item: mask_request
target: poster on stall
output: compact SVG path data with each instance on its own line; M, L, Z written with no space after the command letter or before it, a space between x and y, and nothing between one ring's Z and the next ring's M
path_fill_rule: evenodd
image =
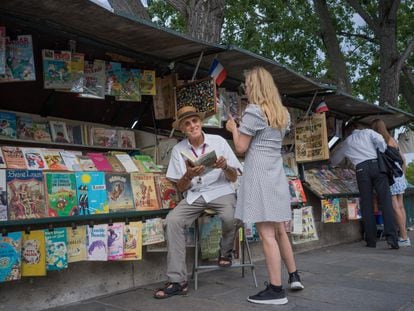
M316 114L304 118L296 124L295 135L295 151L296 159L297 163L324 160L329 159L329 154L326 122L325 113L320 114Z

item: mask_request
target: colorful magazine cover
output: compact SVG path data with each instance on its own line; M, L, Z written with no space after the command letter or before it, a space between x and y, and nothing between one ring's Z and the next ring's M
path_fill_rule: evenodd
M160 243L165 241L163 222L161 218L154 218L152 219L147 219L144 224L143 222L142 231L142 241L143 241L142 245L148 245Z
M321 220L325 223L340 223L341 221L340 207L339 202L339 198L334 198L332 199L325 199L321 200L322 215Z
M159 206L155 184L154 175L150 174L131 173L131 182L134 200L135 210L158 210Z
M55 173L49 172L45 174L45 181L47 189L48 201L48 215L51 217L69 216L78 215L79 213L77 201L76 185L76 181L74 173Z
M27 140L34 140L33 124L33 120L32 117L28 116L17 116L16 119L16 127L17 137L18 139Z
M105 75L105 61L101 60L96 60L92 61L85 61L84 74L84 81L83 92L79 95L82 97L95 98L99 99L103 99L105 95L105 84L106 80Z
M31 231L28 233L23 233L22 246L22 263L21 276L46 276L46 258L45 239L44 230L38 230L36 231Z
M92 227L87 226L87 261L108 261L108 241L107 230L108 224L99 224L101 225L96 225Z
M140 82L141 70L137 69L122 68L121 83L121 90L120 95L116 97L117 100L122 101L141 101Z
M17 137L16 134L17 125L16 122L16 114L12 112L0 112L0 138L7 138L14 139Z
M70 90L72 86L71 65L71 51L60 51L48 50L44 49L46 50L42 50L43 66L44 88L47 89L61 89Z
M71 86L72 84L70 91L74 93L82 93L85 81L84 74L84 54L80 53L72 53L71 58Z
M313 214L312 211L312 206L308 206L301 208L302 212L302 234L298 235L292 235L292 244L296 245L299 244L305 243L318 240L318 235L314 220Z
M123 260L142 260L142 221L132 222L128 224L125 224L124 229L124 253Z
M7 193L7 197L9 213L9 219L12 220L38 218L46 217L44 180L42 171L28 170L6 170Z
M105 95L116 96L120 96L121 94L121 84L122 74L121 63L113 62L106 62L106 82Z
M0 169L0 221L7 221L8 219L7 196L7 189L6 174L6 170L2 169Z
M170 209L175 208L180 201L180 196L177 188L175 183L171 182L169 179L164 176L155 176L155 181L161 209Z
M136 148L135 134L134 131L128 130L119 130L118 133L119 138L118 139L118 147L123 148Z
M26 162L25 162L23 153L20 147L4 146L2 146L2 152L8 169L27 169Z
M100 214L109 212L109 208L105 180L105 174L102 172L75 172L77 192L79 214L82 215Z
M47 271L50 271L66 269L68 266L67 240L66 232L66 228L56 228L52 230L45 229L46 256L46 267Z
M122 259L124 255L124 223L113 223L112 225L108 225L108 260L122 260Z
M294 194L295 200L291 201L294 202L303 203L307 201L307 200L301 181L298 179L292 179L294 180L289 180L289 187L292 187Z
M23 151L24 159L28 170L43 170L48 169L48 167L45 159L40 148L33 148L21 147L22 153Z
M45 160L49 169L49 170L64 171L68 170L68 169L65 164L61 155L61 151L62 153L64 151L60 149L42 149L42 153Z
M68 263L83 261L87 260L86 241L86 226L79 226L75 228L69 228L71 227L66 228L67 241Z
M18 36L16 40L12 40L8 37L6 37L6 52L5 73L0 75L0 82L32 81L36 81L35 70L33 52L32 35L22 35Z
M11 232L4 236L0 236L0 274L0 282L4 282L8 281L19 280L21 277L21 266L22 244L22 232Z
M109 204L109 212L129 211L134 210L134 205L132 191L131 187L130 174L124 173L105 173L105 178L107 193Z
M4 75L6 72L6 63L5 65L6 59L6 27L2 26L0 26L0 75Z
M155 71L151 70L143 70L142 74L141 72L141 77L139 81L141 94L144 95L156 95L156 84Z

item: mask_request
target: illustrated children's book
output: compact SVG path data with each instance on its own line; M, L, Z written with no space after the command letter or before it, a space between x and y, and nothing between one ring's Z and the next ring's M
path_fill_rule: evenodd
M134 148L136 147L135 134L133 131L127 130L119 130L118 133L119 138L118 139L118 147L123 148Z
M16 114L11 112L0 112L0 138L8 138L15 139L16 137L16 126L17 128L16 121Z
M75 172L78 202L78 206L79 214L81 215L100 214L109 212L109 208L105 180L105 176L103 172Z
M122 259L124 255L124 223L113 223L112 225L108 225L108 260L122 260Z
M338 198L334 198L332 199L325 199L321 200L322 215L321 220L325 223L341 223L339 199Z
M77 156L79 154L72 151L61 151L60 154L65 166L68 170L73 171L80 171L82 170Z
M28 81L36 81L35 72L35 68L34 63L33 52L32 35L19 35L16 40L12 40L8 37L6 37L6 53L5 74L0 74L0 82Z
M145 223L143 223L142 231L142 235L143 245L147 245L160 243L165 241L164 231L162 219L160 218L154 218L152 219L147 219Z
M108 224L99 224L101 225L96 225L92 227L87 226L87 256L89 261L108 261L108 239L107 232Z
M170 209L174 208L178 204L180 200L180 196L176 186L175 183L171 182L169 179L164 176L155 176L156 187L159 199L160 207L163 209Z
M59 270L66 269L68 266L67 239L66 232L66 228L56 228L52 230L45 229L46 256L46 265L47 271Z
M156 95L156 84L155 71L151 70L145 70L141 73L141 77L139 81L140 85L140 90L142 95Z
M0 26L0 75L4 75L6 71L6 47L6 27L2 26Z
M44 88L47 89L71 89L72 85L71 68L71 51L60 51L48 50L44 49L46 50L42 50L43 66Z
M62 121L50 121L50 129L51 135L53 142L65 143L69 143L69 137L67 132L66 123Z
M94 164L98 171L112 171L112 167L105 156L102 152L88 152L87 154Z
M23 152L25 162L28 170L41 170L48 169L48 167L45 159L40 148L31 148L21 147L22 152Z
M61 152L64 150L58 149L42 149L42 153L45 160L47 164L49 170L64 171L68 170L68 169L65 164L62 157L61 156Z
M9 214L9 220L27 219L34 218L41 218L46 217L44 180L42 171L28 170L6 170L7 194L7 198Z
M7 167L7 168L12 169L27 169L26 162L25 162L23 153L20 147L4 146L3 145L2 150Z
M33 120L33 134L34 140L44 142L50 142L52 141L51 137L49 124L46 122L41 121Z
M85 61L84 72L84 81L83 92L79 95L82 97L95 98L99 99L103 99L105 95L105 84L106 80L105 73L105 61L96 59L92 61Z
M48 214L50 217L67 216L78 215L79 213L77 201L76 185L76 181L74 173L55 173L49 172L45 174L45 180L47 189L48 203Z
M124 173L105 173L105 179L110 212L127 211L134 210L133 196L131 187L130 174Z
M8 218L7 199L7 191L6 174L6 170L2 169L0 169L0 221L6 221Z
M118 147L118 137L117 132L115 129L105 128L92 127L90 131L90 136L92 139L92 143L94 146L111 147Z
M6 168L7 166L6 167L6 163L1 147L0 149L0 169L2 168Z
M97 169L94 163L91 158L87 155L77 155L77 158L78 160L82 171L97 171Z
M22 265L21 276L46 276L46 260L45 239L44 230L38 230L36 231L30 231L29 233L23 232L22 249Z
M158 210L159 208L156 189L155 186L154 175L150 174L131 173L131 182L133 193L134 200L135 210Z
M121 90L120 94L116 99L120 101L141 101L140 81L141 75L141 71L138 69L121 68L122 73L121 78Z
M17 116L16 119L16 127L17 137L18 139L27 140L32 140L34 139L33 126L33 121L32 117L28 116Z
M118 96L121 94L121 82L122 76L121 63L111 62L106 62L106 82L105 95Z
M68 263L77 262L87 260L86 239L86 226L79 226L73 228L67 227L66 229L67 241Z
M21 277L21 262L22 240L22 232L11 232L4 236L0 236L0 282L4 282L8 281L19 280Z
M123 260L142 260L142 221L132 222L128 224L125 224L124 229L124 253Z

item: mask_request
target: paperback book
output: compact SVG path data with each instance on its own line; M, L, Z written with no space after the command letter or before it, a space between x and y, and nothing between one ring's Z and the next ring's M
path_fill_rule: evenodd
M105 180L106 186L109 205L109 211L112 212L129 211L134 210L134 205L132 191L131 187L130 174L122 173L105 173Z
M42 171L28 170L6 170L7 193L7 197L9 213L9 220L29 219L36 218L41 218L46 217L44 180Z
M66 126L66 123L62 121L50 121L50 130L53 143L54 142L64 143L68 143L70 142Z
M23 140L34 140L33 124L33 120L32 117L28 116L16 116L16 126L17 138Z
M296 245L299 244L305 243L318 240L318 235L314 220L313 214L312 211L312 206L308 206L301 208L302 212L302 234L298 235L292 235L292 244Z
M106 62L106 82L105 95L116 96L120 96L121 92L121 84L122 74L121 63L113 62Z
M155 218L151 219L147 219L145 223L143 223L142 231L142 235L143 245L147 245L160 243L165 241L163 223L161 218Z
M51 217L69 216L78 215L79 213L77 202L76 183L75 175L72 173L51 173L45 173L48 198L48 215Z
M77 155L77 157L80 167L82 171L97 171L97 169L94 163L91 158L87 155Z
M45 239L44 230L37 230L35 231L31 231L28 233L23 233L22 238L22 267L21 274L23 277L28 276L46 276L46 258Z
M69 228L71 227L66 228L67 241L68 263L83 261L87 260L86 243L86 226L77 226L79 227Z
M27 168L23 153L20 147L5 146L1 146L2 150L7 167L7 168L12 169L27 169Z
M119 135L118 142L118 147L123 148L136 148L135 134L134 131L126 130L118 130L118 137Z
M90 131L90 136L92 140L92 144L95 146L110 147L118 147L118 137L117 132L115 129L105 128L92 127Z
M44 49L42 52L43 63L43 67L44 89L63 89L70 90L72 86L71 65L71 51L57 51Z
M122 73L121 76L121 88L120 95L116 99L120 101L141 101L140 81L141 77L141 71L138 69L121 68Z
M18 280L21 278L21 266L22 244L22 232L11 232L4 236L0 236L0 257L1 261L0 268L0 282L5 282L9 281Z
M139 81L141 94L144 95L156 95L156 84L155 71L151 70L143 70L141 74L141 77Z
M78 154L71 151L61 151L60 154L66 168L70 171L80 171L82 170L77 156Z
M159 204L157 198L156 188L155 186L154 175L150 174L131 173L131 182L135 206L135 210L141 210L139 211L150 210L159 210Z
M125 224L124 229L124 253L123 260L142 260L142 221L132 222L128 224Z
M139 166L140 172L147 173L161 173L162 171L154 162L151 156L147 155L134 155L133 157L134 161L135 164L139 164L135 166Z
M108 225L108 260L122 260L124 255L124 224L122 223L113 223L112 225Z
M98 171L105 171L103 172L110 171L108 172L112 171L112 167L105 156L104 153L100 152L90 152L86 154L91 159L95 166Z
M134 162L128 154L124 153L116 153L115 156L123 166L126 172L130 173L133 172L139 172L139 170L137 166L136 166Z
M105 176L103 172L75 172L77 192L78 206L78 211L80 215L86 215L108 213L109 209L106 187L105 180Z
M339 198L334 198L332 199L325 199L321 200L322 215L321 220L325 223L340 223L341 221L341 217L340 209Z
M17 127L16 120L16 114L12 112L0 112L0 138L4 138L15 139L16 137L16 131Z
M362 218L361 213L360 207L359 198L351 198L347 200L348 215L348 219L351 220L358 220Z
M177 206L177 205L180 201L180 196L177 188L175 183L171 182L169 179L164 176L157 176L153 177L155 178L156 187L159 199L160 207L163 209L171 209Z
M213 166L217 160L217 156L215 150L212 150L196 157L188 152L184 151L181 151L181 154L184 160L192 167L203 165L206 169L205 168L205 173L213 169Z
M61 155L61 153L64 151L60 149L42 149L42 153L49 169L49 170L58 171L67 171L68 169L65 164Z
M56 228L52 230L44 230L45 234L46 252L46 267L47 271L50 271L66 269L68 266L68 261L67 244L66 228Z
M27 169L32 170L43 170L48 169L47 163L44 157L40 148L31 148L21 147L21 149L23 153Z
M47 142L51 142L52 141L51 137L49 124L46 122L33 120L33 136L35 141Z
M99 224L101 225L96 225L92 227L87 226L87 261L108 261L108 239L107 232L108 224Z
M115 172L119 173L126 172L125 168L115 155L110 152L105 155L105 156L107 159L112 168L112 171Z
M104 99L105 95L105 84L106 80L105 75L105 61L96 59L92 61L85 61L84 74L84 83L83 92L79 95L82 97L94 98L99 99Z

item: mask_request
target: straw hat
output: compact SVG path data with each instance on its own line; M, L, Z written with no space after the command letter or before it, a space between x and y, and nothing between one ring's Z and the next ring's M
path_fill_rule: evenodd
M191 106L183 106L178 110L176 120L172 123L172 127L175 129L179 130L180 124L184 119L193 116L197 116L202 120L204 119L205 113L203 112L197 112L196 108Z

